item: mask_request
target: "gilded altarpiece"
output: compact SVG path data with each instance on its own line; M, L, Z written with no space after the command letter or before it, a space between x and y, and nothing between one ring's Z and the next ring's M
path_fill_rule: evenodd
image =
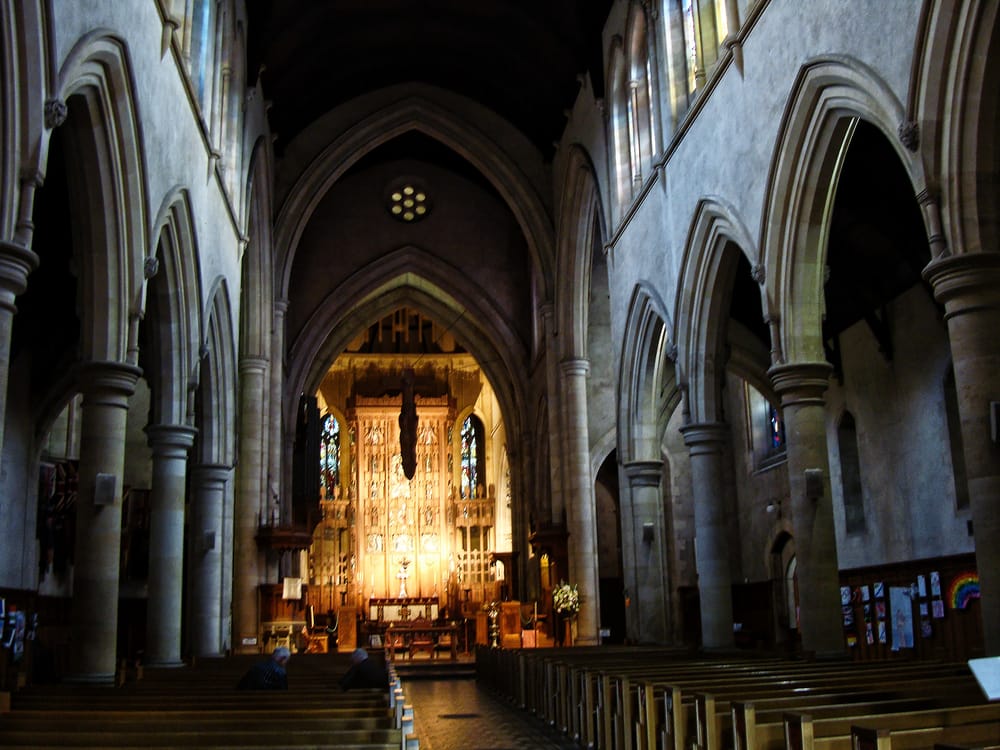
M398 420L401 406L399 397L370 398L357 396L352 399L346 414L355 440L356 459L352 481L357 496L356 533L357 567L356 582L359 606L374 598L438 597L446 607L450 560L454 559L447 523L451 480L450 465L449 426L455 419L454 408L448 397L416 398L418 418L415 474L408 480L404 473L400 449Z

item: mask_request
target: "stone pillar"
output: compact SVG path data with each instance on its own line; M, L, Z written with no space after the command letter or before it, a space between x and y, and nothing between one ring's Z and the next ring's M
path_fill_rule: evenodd
M269 505L274 500L280 499L284 510L291 519L291 496L289 491L282 499L283 481L287 480L287 487L291 487L292 446L295 440L286 443L284 439L285 415L283 404L286 313L289 300L279 300L274 303L274 315L270 351L270 360L264 359L270 378L270 398L258 407L262 414L262 438L265 451L269 451L269 463L262 467L261 481L264 487L265 504ZM282 475L283 457L286 468Z
M986 656L1000 656L1000 441L991 422L991 413L1000 421L1000 362L1000 253L974 253L941 258L933 261L924 271L924 278L933 285L935 298L944 305L953 363L967 477L981 595L981 608Z
M113 684L116 668L117 629L122 493L128 400L141 373L139 368L119 362L83 362L77 373L79 388L83 395L78 497L76 511L75 557L71 625L70 681Z
M18 244L0 240L0 451L3 444L10 360L10 347L13 317L16 311L15 298L26 289L28 276L38 263L38 256L29 249Z
M799 619L803 650L819 656L843 656L845 649L839 591L839 574L829 469L824 396L832 366L825 361L773 366L768 373L781 400L786 439L792 526L795 542L799 599Z
M546 347L546 355L545 360L546 372L547 412L549 428L549 466L540 469L550 472L550 486L551 494L549 498L542 497L538 506L541 511L546 511L547 515L539 519L539 523L561 523L565 506L563 492L563 467L557 459L560 451L562 436L562 429L560 417L561 404L559 384L557 354L558 350L555 327L555 313L551 304L544 304L541 311L544 327Z
M197 657L222 655L222 585L223 513L226 484L233 470L225 465L203 464L192 467L192 517L190 525L191 594L190 598L191 648L192 654Z
M566 493L567 524L569 535L569 560L571 580L578 585L581 606L577 619L577 644L582 645L599 645L600 610L594 488L590 468L586 390L586 379L589 372L589 363L582 358L562 361L565 436L563 461L566 468Z
M234 520L233 639L233 652L258 653L257 644L243 644L243 638L258 638L257 587L259 580L258 562L259 558L256 536L260 520L261 500L268 495L264 480L266 461L261 408L265 400L267 361L247 358L240 362L240 437Z
M692 423L681 428L690 456L695 524L695 550L701 622L702 646L708 650L734 647L730 549L727 530L727 493L723 455L728 432L726 423Z
M184 552L184 528L187 458L197 430L183 425L150 425L146 429L149 444L152 450L152 483L150 503L150 540L147 621L146 663L158 666L181 666L182 587Z
M631 605L627 613L627 626L630 639L639 642L665 643L669 634L669 598L666 591L668 575L663 534L665 528L661 487L662 460L631 461L624 465L630 499L628 503L623 502L621 512L623 560L625 566L624 577L630 593Z

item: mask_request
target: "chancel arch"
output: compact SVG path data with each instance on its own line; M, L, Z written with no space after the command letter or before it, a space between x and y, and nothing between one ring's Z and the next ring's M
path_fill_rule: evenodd
M345 614L361 610L377 622L442 615L469 616L486 603L500 599L500 586L510 586L520 577L505 541L512 535L510 512L500 513L509 498L496 490L509 487L509 479L501 475L509 432L495 390L474 356L464 347L461 335L421 309L399 305L355 333L327 369L315 395L323 425L336 420L340 448L336 483L327 458L325 487L317 507L319 521L308 554L308 581L321 587L328 616L343 625ZM407 399L411 399L416 415L411 446L403 440ZM498 568L495 558L507 548L507 560ZM405 450L412 450L412 473L408 473Z
M513 214L527 244L533 271L532 279L542 300L550 298L554 260L553 233L548 211L538 196L544 192L540 187L544 169L538 152L506 123L472 102L429 86L412 84L404 88L392 87L376 92L345 106L350 115L334 111L326 116L337 121L349 116L352 124L334 144L322 140L322 120L313 127L302 147L313 156L302 168L284 201L276 223L275 242L280 291L286 293L300 240L317 207L331 187L368 155L394 140L411 133L418 133L445 146L471 165L490 183ZM309 139L321 140L318 146Z

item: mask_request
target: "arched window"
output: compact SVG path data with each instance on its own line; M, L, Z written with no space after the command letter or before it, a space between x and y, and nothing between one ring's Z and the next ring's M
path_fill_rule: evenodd
M838 427L838 440L840 457L841 477L845 518L846 534L864 533L866 527L865 514L863 500L856 424L852 415L845 411Z
M654 148L654 137L651 102L651 79L649 67L649 44L646 13L641 4L633 3L627 40L628 68L628 120L632 194L636 193L652 169L652 159Z
M665 55L667 71L667 87L669 92L672 127L676 128L677 124L687 111L694 88L693 68L690 63L689 49L685 42L685 27L681 4L681 0L666 0L663 17L665 45Z
M676 123L687 109L697 89L704 85L707 72L719 58L719 51L723 40L729 32L731 23L724 0L665 0L663 16L665 25L666 57L670 81L669 86L673 116Z
M968 509L970 504L963 442L954 373L953 368L949 368L943 386L947 426L956 497L956 510Z
M629 90L627 78L627 66L620 36L615 38L610 54L610 64L608 78L609 116L609 139L612 145L616 180L617 217L623 216L632 196L632 172L630 156L629 99Z
M484 455L484 430L481 420L474 415L470 415L464 420L461 431L461 497L466 498L481 497L485 495L484 487L485 473L483 469Z
M323 420L321 429L320 450L320 479L322 492L325 499L333 499L339 497L340 485L340 424L334 415L328 414Z
M768 427L770 438L770 451L775 452L784 451L786 446L785 439L785 430L783 420L780 413L775 406L768 401Z
M211 77L215 54L215 35L216 25L214 15L215 0L195 0L191 11L189 53L190 74L197 98L203 110L211 100Z
M780 410L752 385L745 381L747 439L754 458L755 469L759 471L770 468L784 461L786 457L787 449L785 429L783 420Z

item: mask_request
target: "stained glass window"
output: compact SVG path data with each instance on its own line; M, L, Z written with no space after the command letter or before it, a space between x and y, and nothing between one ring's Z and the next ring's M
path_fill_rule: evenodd
M469 415L463 423L460 435L461 439L461 496L465 498L478 497L484 481L482 465L483 457L483 429L481 421L473 415Z
M770 447L772 452L785 450L785 433L783 421L777 409L772 405L768 404Z
M331 414L323 418L321 433L320 458L320 479L324 498L333 499L339 495L340 475L340 428L338 420Z

